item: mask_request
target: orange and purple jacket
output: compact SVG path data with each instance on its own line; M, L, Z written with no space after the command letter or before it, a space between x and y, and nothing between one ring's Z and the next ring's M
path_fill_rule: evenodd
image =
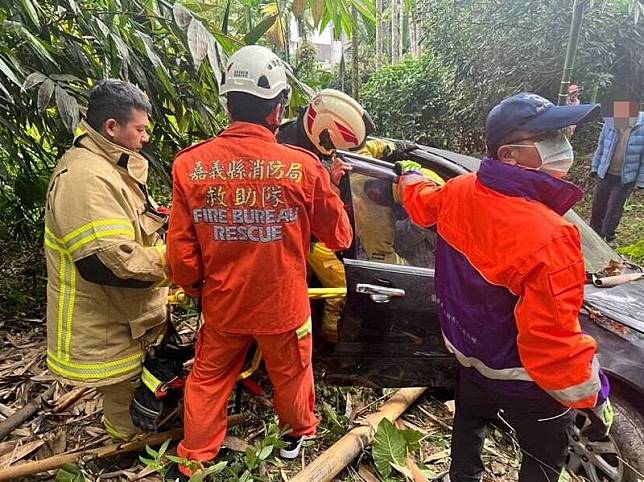
M583 196L581 190L573 184L540 172L509 165L492 158L484 158L478 172L457 177L441 187L417 174L401 175L399 191L405 208L415 223L425 227L435 226L438 232L436 262L436 290L440 321L446 345L471 377L490 388L512 396L535 398L552 397L567 407L580 408L591 407L608 396L608 381L601 371L595 355L597 347L595 340L581 331L578 315L583 302L585 273L579 230L561 216Z
M315 156L302 149L278 144L273 133L260 125L242 122L235 122L217 137L182 151L173 164L173 199L168 236L168 259L174 282L185 289L189 295L201 297L205 320L222 332L263 335L283 333L300 327L310 314L306 280L306 260L312 233L334 251L349 248L352 240L352 229L340 198L331 188L329 175Z

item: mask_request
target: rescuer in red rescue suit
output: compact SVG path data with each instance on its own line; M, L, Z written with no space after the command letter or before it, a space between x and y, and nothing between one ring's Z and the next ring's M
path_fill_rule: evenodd
M295 458L299 452L303 436L314 433L318 422L314 413L315 395L311 360L312 350L310 310L306 280L306 258L312 234L334 250L347 249L351 243L353 231L338 195L331 189L329 175L316 157L304 150L278 144L274 134L290 96L284 63L267 48L250 45L239 50L230 58L220 90L233 123L217 137L182 151L173 165L173 199L168 241L168 258L173 280L192 296L201 298L205 322L198 334L195 362L185 388L184 438L178 448L179 456L198 461L210 461L217 455L226 432L226 411L228 399L243 365L250 342L254 339L261 349L267 370L275 389L274 404L282 427L291 429L280 452L284 458ZM188 476L191 468L182 466L181 471Z
M567 447L566 429L572 418L571 408L586 410L592 422L587 433L591 440L606 437L612 419L606 379L595 356L597 342L581 331L578 315L583 302L585 275L579 230L562 217L583 195L578 187L561 179L573 163L573 150L561 129L595 119L599 113L598 105L556 106L536 94L522 93L506 99L490 111L486 125L488 156L482 160L478 173L459 176L440 187L412 170L418 168L404 161L396 166L401 174L397 192L413 222L424 227L437 227L436 292L441 327L446 345L461 364L451 451L450 482L480 482L484 469L481 457L487 423L500 418L514 427L523 455L519 478L520 482L557 481L566 459Z

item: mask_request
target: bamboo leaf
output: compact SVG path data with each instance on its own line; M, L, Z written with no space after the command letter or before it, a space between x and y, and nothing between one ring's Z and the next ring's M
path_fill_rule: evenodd
M11 103L14 104L14 103L13 99L11 95L1 82L0 84L0 90L4 95L7 100Z
M4 60L0 57L0 71L2 71L12 82L18 86L21 86L21 84L11 68L6 64Z
M110 30L108 26L99 19L97 17L96 22L96 23L100 30L104 36L104 37L108 37L110 33Z
M195 18L193 18L188 28L187 38L190 51L197 70L208 53L208 38L209 36L207 31L201 22Z
M34 5L31 0L20 0L23 7L23 11L27 13L27 15L37 28L40 28L40 23L36 9Z
M228 32L229 19L230 15L231 5L231 0L227 0L226 6L222 23L222 33L227 34Z
M69 74L53 74L49 77L55 81L66 82L82 82L82 80L76 76Z
M50 101L56 85L52 79L46 79L41 85L38 91L37 105L38 111L43 112L48 106Z
M217 49L217 42L213 36L209 36L208 41L208 50L207 54L209 63L217 81L217 85L220 86L222 78L222 68L220 63L218 54Z
M126 63L129 63L130 59L130 52L129 48L122 38L115 34L110 32L110 36L113 40L122 60Z
M57 107L65 125L72 134L79 122L79 108L76 99L67 93L64 89L59 86L56 86L55 91L55 95Z
M193 17L190 11L182 5L176 2L173 7L173 14L175 22L180 28L185 29L190 23Z
M276 22L280 15L276 13L265 17L249 32L248 32L244 38L244 43L247 45L251 45L256 43Z

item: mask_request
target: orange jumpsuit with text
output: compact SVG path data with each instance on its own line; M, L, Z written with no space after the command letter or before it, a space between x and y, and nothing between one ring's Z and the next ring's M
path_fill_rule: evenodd
M318 423L314 413L315 395L311 361L312 349L310 311L306 280L306 258L312 234L334 250L347 249L351 244L352 230L341 200L331 188L328 173L314 155L302 149L278 144L273 133L263 126L244 122L235 122L217 137L182 151L173 165L173 200L168 237L168 258L173 280L190 295L201 298L205 322L198 334L195 362L185 388L184 437L178 448L179 456L204 462L215 457L225 436L228 398L242 369L250 343L254 338L261 350L269 376L274 386L274 404L282 427L289 427L293 436L313 434Z

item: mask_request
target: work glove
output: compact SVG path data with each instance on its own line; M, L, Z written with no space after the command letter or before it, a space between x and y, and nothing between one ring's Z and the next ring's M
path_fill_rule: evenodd
M603 403L592 408L582 410L588 417L591 423L582 431L582 435L586 436L591 442L599 441L605 438L608 434L613 421L614 414L610 402L607 398Z
M389 151L384 154L383 160L394 163L400 161L407 159L409 156L409 152L418 148L419 148L418 144L408 141L393 141L394 149Z
M394 167L394 171L398 176L414 173L412 174L417 174L422 175L422 166L418 163L414 161L406 160L402 160L404 161L399 161L395 162Z

